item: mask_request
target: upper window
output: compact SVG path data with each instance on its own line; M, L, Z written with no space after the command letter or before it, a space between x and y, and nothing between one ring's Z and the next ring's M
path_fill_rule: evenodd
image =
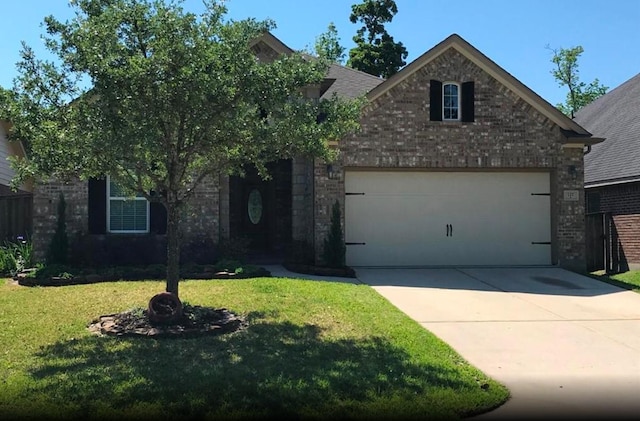
M130 197L126 196L122 189L108 177L107 180L107 231L114 233L145 233L149 232L149 203L144 196L139 194L134 197Z
M430 113L430 121L450 121L471 122L475 122L475 85L473 81L468 81L460 83L456 82L442 82L432 79L430 82L429 103Z
M442 102L443 106L442 108L443 112L443 120L459 120L459 109L460 101L459 94L460 92L459 85L455 83L443 83L443 98Z

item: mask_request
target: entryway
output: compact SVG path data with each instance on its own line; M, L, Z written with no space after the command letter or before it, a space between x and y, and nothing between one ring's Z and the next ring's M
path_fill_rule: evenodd
M249 166L244 177L232 176L229 181L230 234L231 238L245 238L248 242L250 260L260 262L281 261L291 242L292 231L291 227L292 215L291 211L292 191L292 160L280 160L267 165L271 180L262 180L255 168Z

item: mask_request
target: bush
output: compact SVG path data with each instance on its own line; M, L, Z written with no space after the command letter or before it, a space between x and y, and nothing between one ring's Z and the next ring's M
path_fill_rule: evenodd
M57 210L57 223L55 232L48 249L48 263L55 264L66 264L68 259L68 240L66 230L66 202L62 193L59 193L59 200Z
M345 266L346 258L346 246L343 239L343 235L341 225L341 214L339 202L336 200L332 208L331 223L330 230L327 237L324 241L323 258L325 264L330 267L337 268L341 268Z
M5 241L4 245L0 246L0 275L8 275L13 276L32 265L32 245L30 241L26 240L22 237L18 237L16 242L11 242Z

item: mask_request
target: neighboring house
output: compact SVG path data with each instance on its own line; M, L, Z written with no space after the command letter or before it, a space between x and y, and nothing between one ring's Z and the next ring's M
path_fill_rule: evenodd
M593 269L605 269L616 272L640 268L640 73L601 97L579 110L573 119L598 137L606 137L607 141L593 146L591 150L585 157L585 177L586 209L588 214L592 214L596 223L589 232L595 242L593 246L596 260Z
M11 182L15 175L14 171L11 167L8 158L11 156L24 157L25 153L22 143L13 141L9 142L6 135L10 128L10 124L5 121L0 121L0 244L6 240L16 240L16 236L29 236L31 233L32 213L31 215L32 191L32 184L26 183L21 186L17 190L13 190L10 186Z
M307 91L310 98L322 98L334 93L351 98L366 93L369 102L362 113L361 131L338 141L339 156L336 162L328 163L303 157L272 163L273 180L263 181L250 171L246 178L219 176L201 187L187 213L183 240L189 257L224 241L224 247L233 247L235 238L250 238L253 250L283 256L310 251L321 264L322 247L329 230L332 204L337 200L341 205L349 266L555 265L583 271L585 267L583 159L584 147L600 141L517 80L460 37L454 33L386 81L348 68L333 64L324 83ZM118 253L127 253L138 262L150 261L153 250L163 243L164 213L143 201L130 208L128 220L114 214L121 201L105 179L88 182L52 182L36 184L34 248L44 250L54 231L57 196L62 191L68 204L67 225L69 237L77 244L76 253L113 258ZM254 46L257 56L265 59L292 51L269 33Z

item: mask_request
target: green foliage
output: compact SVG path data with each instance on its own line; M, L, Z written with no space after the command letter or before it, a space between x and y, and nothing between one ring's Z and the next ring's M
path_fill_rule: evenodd
M301 53L283 55L270 62L257 61L252 46L259 37L276 26L273 22L248 19L238 21L225 19L226 9L223 1L205 0L206 10L200 15L185 12L179 0L169 2L153 0L75 0L70 3L76 15L65 23L52 16L45 18L45 46L58 61L50 62L37 58L30 46L24 45L17 66L18 74L11 92L1 94L0 115L14 123L10 138L29 142L29 160L13 161L18 175L14 184L31 175L60 178L73 177L87 178L108 175L129 194L140 193L150 200L163 202L168 212L167 290L177 293L178 278L180 213L204 179L221 174L242 174L244 165L255 166L262 177L269 177L266 162L301 155L330 159L337 153L328 144L358 129L362 100L343 100L335 97L319 102L306 100L303 96L304 87L319 84L327 73L329 61L321 58L311 60ZM328 117L320 124L316 119L321 113ZM164 193L152 197L150 191Z
M582 46L575 47L566 49L552 50L553 54L552 61L556 67L551 72L561 88L565 86L570 90L567 94L565 103L560 103L555 106L566 115L572 118L578 110L606 93L609 88L601 84L597 78L587 85L579 80L579 68L578 59L584 51Z
M349 53L348 66L376 76L387 78L398 72L406 63L407 51L401 42L395 42L393 37L386 30L384 24L392 21L393 17L398 11L397 6L394 0L365 0L361 3L353 5L350 20L353 23L361 22L363 26L359 29L353 39L356 45Z
M315 47L315 52L317 56L328 60L332 62L336 62L340 64L344 63L345 53L345 48L340 45L340 38L338 37L337 28L332 21L328 26L327 31L316 38Z
M5 241L4 245L0 245L0 275L4 275L8 274L12 276L30 267L33 263L32 250L32 243L19 236L15 242Z
M47 262L50 264L66 264L68 260L68 247L69 249L68 239L66 231L66 202L62 193L60 193L57 208L57 220L56 229L49 245L47 257Z
M345 266L346 258L346 246L344 242L341 224L341 214L339 201L338 203L337 199L332 207L332 211L330 229L326 239L324 240L323 259L326 265L330 267L341 268Z

